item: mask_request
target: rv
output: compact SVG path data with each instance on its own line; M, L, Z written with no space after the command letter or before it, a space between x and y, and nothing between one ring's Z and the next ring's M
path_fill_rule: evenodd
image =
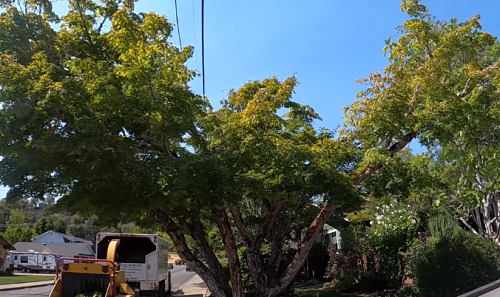
M55 272L57 259L61 256L49 253L29 252L17 252L13 251L9 253L9 265L12 271L31 272L40 272L51 273Z

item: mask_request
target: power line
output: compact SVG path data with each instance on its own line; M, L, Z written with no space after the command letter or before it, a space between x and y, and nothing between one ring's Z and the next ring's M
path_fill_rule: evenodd
M173 1L175 2L175 6L176 22L178 34L179 42L179 44L182 51L182 44L180 30L178 14L178 11L177 0Z
M193 32L194 48L196 49L195 51L195 55L196 69L199 70L199 59L197 41L197 37L196 30L194 29ZM194 28L196 28L196 22L195 5L194 0L191 0L192 4L192 14L193 28ZM199 80L198 81L199 83Z
M204 0L201 0L201 19L202 25L201 23L202 45L202 83L203 97L207 96L206 95L205 80L205 65L204 61L205 59L204 48L205 44L204 39Z

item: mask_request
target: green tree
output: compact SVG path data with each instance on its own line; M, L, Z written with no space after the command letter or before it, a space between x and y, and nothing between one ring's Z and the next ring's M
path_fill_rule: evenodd
M26 242L31 240L36 235L34 229L30 227L30 225L26 217L20 209L14 209L10 211L9 219L7 221L7 227L5 231L2 235L7 241L13 244L20 242Z
M386 41L389 64L383 73L375 73L365 80L369 87L359 94L359 101L346 109L346 123L337 139L334 131L315 129L313 122L320 119L311 107L302 105L291 99L297 81L293 76L283 80L273 78L250 82L230 93L219 110L213 111L206 100L190 91L188 83L196 74L184 65L194 52L190 46L180 50L168 42L173 27L165 18L153 13L134 13L134 1L105 1L102 5L89 0L71 0L68 14L59 18L52 12L50 2L34 0L19 8L9 2L1 2L5 10L0 16L0 68L1 103L0 116L0 180L10 188L8 199L43 198L47 195L61 196L58 207L90 215L103 222L134 221L159 227L171 237L178 253L201 276L215 296L242 296L241 264L237 251L238 246L245 246L249 274L259 295L273 297L285 291L303 264L324 223L333 215L340 216L357 208L360 203L357 187L382 168L388 168L397 161L394 157L416 138L430 147L453 136L451 125L460 125L474 110L467 103L469 98L485 92L495 93L496 69L491 62L498 47L495 37L481 31L476 17L464 23L435 21L417 0L403 0L402 8L411 17L401 28L402 35L396 42ZM298 241L299 248L290 263L282 263L285 243L298 234L292 230L313 200L321 202L316 215ZM212 227L216 227L223 245L230 272L229 279L205 235ZM261 247L270 246L270 260L264 263L260 255ZM194 241L194 248L187 244L188 237ZM491 81L491 89L482 86Z
M494 36L481 30L479 15L461 23L454 19L447 21L436 21L429 13L427 9L416 0L404 0L401 7L411 18L400 28L402 35L394 42L388 39L385 51L391 62L383 72L374 73L367 79L359 81L368 84L368 88L359 94L360 100L346 109L346 134L356 143L362 143L363 161L366 165L365 173L390 164L392 151L417 139L430 150L434 159L438 161L448 185L433 195L432 200L458 200L466 214L471 216L477 226L469 228L498 243L500 226L496 204L498 200L498 149L496 131L498 126L500 101L498 96L499 60L499 43Z
M250 274L261 296L276 296L285 290L301 267L324 222L334 213L341 214L359 205L359 198L343 166L349 158L349 149L333 138L333 132L313 129L313 121L320 119L312 109L290 100L297 81L293 76L283 81L274 78L252 82L231 93L219 111L212 111L206 99L191 93L188 83L197 74L184 66L194 50L190 47L179 50L167 42L173 26L164 18L153 13L135 13L133 1L95 3L89 0L70 1L69 13L59 18L54 15L47 1L32 1L19 9L9 2L3 2L6 11L0 16L2 29L0 84L2 88L0 119L0 153L4 158L0 163L0 179L9 187L8 200L30 197L62 196L58 203L59 207L94 215L100 220L150 221L169 234L179 254L204 280L215 296L243 296L237 246L246 245ZM284 273L278 274L284 247L294 222L316 195L325 202L300 243L301 248ZM217 227L231 271L229 279L207 241L204 224ZM271 247L271 269L265 269L258 253L265 240ZM196 246L190 249L186 238L192 238ZM111 24L109 31L102 31L104 22ZM286 108L289 112L282 117L276 113ZM58 21L57 31L50 25ZM197 251L207 266L196 257ZM75 229L67 232L78 235Z

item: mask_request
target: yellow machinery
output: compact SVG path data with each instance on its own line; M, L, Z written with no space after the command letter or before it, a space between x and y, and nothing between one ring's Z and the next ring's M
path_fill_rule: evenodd
M119 239L115 239L110 242L107 252L107 259L60 258L57 262L55 284L49 297L74 297L81 294L88 296L92 296L97 293L101 296L106 297L135 297L135 293L126 282L125 272L120 271L119 267L115 262L116 251L120 242ZM75 261L72 263L63 263L69 260Z

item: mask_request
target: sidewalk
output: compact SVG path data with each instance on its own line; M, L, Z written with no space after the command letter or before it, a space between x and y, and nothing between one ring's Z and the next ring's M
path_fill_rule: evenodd
M179 290L174 293L173 296L196 297L204 297L207 291L207 288L202 279L197 275L195 275L189 282L188 284Z
M55 284L53 280L49 280L51 281L32 282L26 283L10 284L0 285L0 291L4 291L22 289L29 288L46 286Z

